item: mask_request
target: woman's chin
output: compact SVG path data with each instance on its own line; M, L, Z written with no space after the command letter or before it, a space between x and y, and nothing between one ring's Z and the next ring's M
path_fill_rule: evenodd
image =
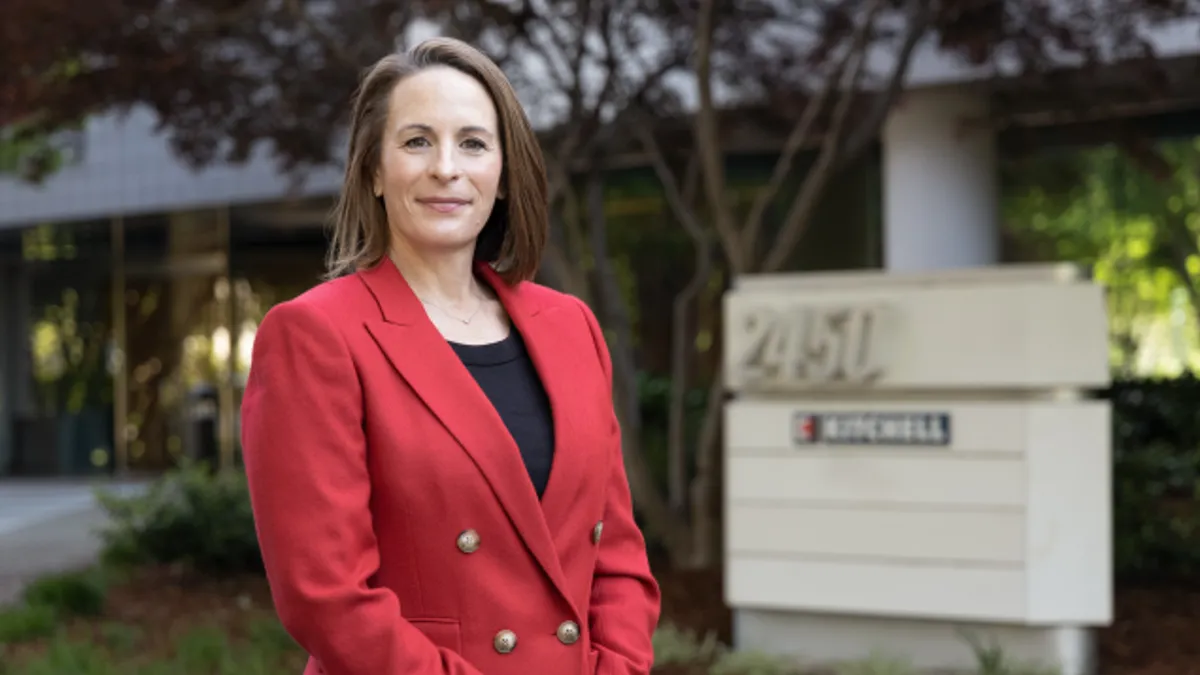
M459 231L455 232L443 232L427 235L413 242L418 249L445 254L461 251L474 251L478 233L473 231Z

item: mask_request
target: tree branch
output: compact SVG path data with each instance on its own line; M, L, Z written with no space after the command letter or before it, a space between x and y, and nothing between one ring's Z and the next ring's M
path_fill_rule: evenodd
M719 368L710 385L707 397L705 414L697 440L695 477L692 482L691 501L692 508L691 521L693 525L692 537L693 565L705 568L715 562L709 558L720 550L714 514L705 510L713 508L718 486L721 441L720 434L722 417L726 396L723 374Z
M830 125L826 132L816 161L806 176L798 194L788 211L782 225L759 271L767 273L777 271L787 261L810 221L812 214L825 192L825 188L833 176L842 143L842 133L865 68L866 54L865 48L871 32L869 28L861 37L862 43L850 46L853 53L841 84L843 89L842 94L833 111ZM865 20L870 27L883 3L876 0Z
M727 191L724 167L724 155L716 118L717 114L712 91L713 70L712 63L713 53L715 0L701 0L696 23L696 50L697 62L696 71L699 99L699 106L695 118L695 138L701 158L708 202L716 231L721 241L733 275L738 276L746 270L748 258L734 223L733 215L726 196Z
M285 7L292 18L320 41L325 50L334 56L346 66L357 72L365 65L353 54L346 48L343 42L330 32L319 22L314 20L304 6L304 0L284 0Z
M688 476L686 461L686 395L689 388L689 368L695 344L694 335L690 328L691 310L706 287L712 272L712 244L708 229L703 226L688 205L648 123L641 123L637 130L663 188L669 207L692 240L694 255L694 269L689 281L673 300L671 339L671 372L668 417L668 498L671 508L678 512L685 508L688 498L687 486Z
M839 164L840 168L855 161L875 140L891 109L896 100L900 96L913 55L922 38L927 34L931 23L932 12L927 1L919 0L909 0L907 13L907 31L900 49L897 53L894 69L885 88L876 98L872 107L856 131L846 141Z
M768 182L757 191L757 195L744 224L744 240L746 249L754 256L757 251L757 239L764 220L765 213L791 172L796 155L807 143L818 118L843 75L851 58L864 44L871 22L869 16L867 20L858 25L850 41L850 47L846 50L830 72L816 99L809 102L804 112L786 139Z
M608 255L606 218L604 211L604 181L601 165L595 162L587 177L586 198L591 243L595 263L596 293L602 313L606 318L605 325L611 335L615 401L622 426L623 452L631 485L638 507L646 514L648 526L667 541L677 545L686 530L678 517L673 514L653 484L645 456L640 451L640 432L642 427L638 389L638 373L634 359L632 328L628 310L621 295L620 286Z

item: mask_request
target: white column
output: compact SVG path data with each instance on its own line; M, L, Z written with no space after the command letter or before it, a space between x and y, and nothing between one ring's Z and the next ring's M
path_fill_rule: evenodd
M904 92L882 129L884 261L886 269L901 271L954 268L993 265L999 261L999 192L995 134L987 125L988 102L982 94L961 88L942 88Z

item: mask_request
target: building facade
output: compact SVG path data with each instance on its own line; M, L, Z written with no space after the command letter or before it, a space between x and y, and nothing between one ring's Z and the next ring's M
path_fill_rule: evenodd
M195 173L174 157L146 112L135 112L126 118L104 117L90 121L76 142L73 161L39 187L5 178L0 187L0 475L79 475L160 470L186 455L216 460L233 454L238 385L247 370L254 327L269 306L316 283L321 273L325 237L320 225L337 187L332 170L297 188L287 183L264 157L242 166L222 166Z

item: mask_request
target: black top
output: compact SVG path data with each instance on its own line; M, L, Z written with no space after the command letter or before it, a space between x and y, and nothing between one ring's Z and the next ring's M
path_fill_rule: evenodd
M549 477L554 451L553 421L548 397L522 339L514 328L503 341L479 346L449 343L497 411L516 443L539 498L543 495Z

